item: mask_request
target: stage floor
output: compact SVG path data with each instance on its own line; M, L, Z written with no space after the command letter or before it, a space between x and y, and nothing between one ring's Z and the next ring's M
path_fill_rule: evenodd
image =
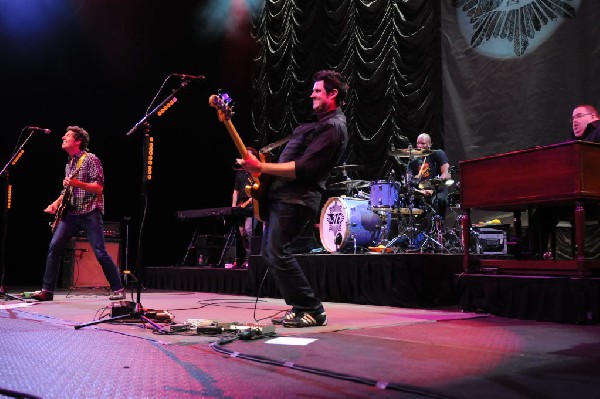
M59 291L53 302L0 301L0 348L4 359L0 364L1 390L25 393L25 397L56 398L282 398L365 398L369 397L388 398L527 398L600 397L600 326L553 323L509 319L488 314L465 312L455 305L434 310L325 302L329 320L328 326L300 329L275 328L275 337L227 341L232 335L200 335L195 333L159 334L148 323L120 322L85 325L106 313L110 304L107 291L80 289L72 291ZM147 311L167 311L178 324L194 319L224 322L264 322L288 307L279 299L182 291L144 289L139 300ZM168 324L154 321L159 328L167 330ZM137 291L127 298L136 300Z

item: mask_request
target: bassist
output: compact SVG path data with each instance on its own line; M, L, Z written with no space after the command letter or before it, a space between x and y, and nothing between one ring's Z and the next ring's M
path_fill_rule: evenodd
M292 307L282 317L271 319L274 324L286 327L306 327L327 325L327 318L323 305L315 294L291 249L292 242L306 226L312 226L317 218L326 180L332 168L338 164L345 151L348 139L346 118L341 108L348 90L348 86L343 76L335 71L324 70L314 74L311 98L314 120L300 125L294 130L292 137L283 150L276 164L259 161L255 156L236 160L244 169L255 174L272 176L267 201L267 215L263 232L262 254L286 303Z

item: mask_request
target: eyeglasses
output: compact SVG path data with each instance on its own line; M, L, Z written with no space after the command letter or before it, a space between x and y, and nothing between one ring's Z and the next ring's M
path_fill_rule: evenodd
M584 116L591 115L593 114L591 113L580 113L573 116L568 120L571 122L572 122L576 119L578 119Z

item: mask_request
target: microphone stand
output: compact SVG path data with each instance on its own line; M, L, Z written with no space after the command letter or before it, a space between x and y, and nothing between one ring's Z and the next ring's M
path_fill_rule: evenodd
M147 210L147 187L148 181L152 179L153 159L153 139L150 135L150 125L149 120L156 115L161 116L177 102L177 93L187 86L190 80L188 77L177 88L149 113L148 113L127 132L126 136L130 136L143 126L144 130L143 150L142 179L140 194L140 198L141 202L140 207L140 224L137 250L135 266L137 277L133 278L136 282L136 302L131 313L94 321L82 324L76 325L74 329L79 329L91 325L123 319L138 319L149 323L159 332L164 332L161 328L146 317L141 301L141 294L144 268L142 262L142 252L143 235Z
M6 293L6 289L4 285L4 280L6 268L6 240L8 232L8 222L12 198L12 186L10 185L9 172L9 167L16 165L24 152L23 148L36 130L30 129L30 134L16 150L12 155L10 159L0 172L0 177L5 175L4 196L3 216L2 223L2 237L0 243L0 296L10 299L20 300L26 302L25 300L16 296Z

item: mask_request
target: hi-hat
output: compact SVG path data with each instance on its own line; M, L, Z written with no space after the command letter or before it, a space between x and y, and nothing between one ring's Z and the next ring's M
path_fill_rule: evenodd
M419 188L422 189L431 189L436 188L440 186L446 186L448 187L454 184L454 180L451 179L433 178L432 179L426 180L419 183Z
M332 170L332 172L339 172L356 170L362 170L363 168L363 166L354 164L344 164L334 167Z
M408 148L404 149L398 149L389 151L389 155L400 157L413 157L424 156L432 154L434 152L431 150L425 149L411 148Z
M369 181L361 180L346 180L340 182L334 183L328 186L327 189L334 190L342 189L359 188L369 187L370 183Z

